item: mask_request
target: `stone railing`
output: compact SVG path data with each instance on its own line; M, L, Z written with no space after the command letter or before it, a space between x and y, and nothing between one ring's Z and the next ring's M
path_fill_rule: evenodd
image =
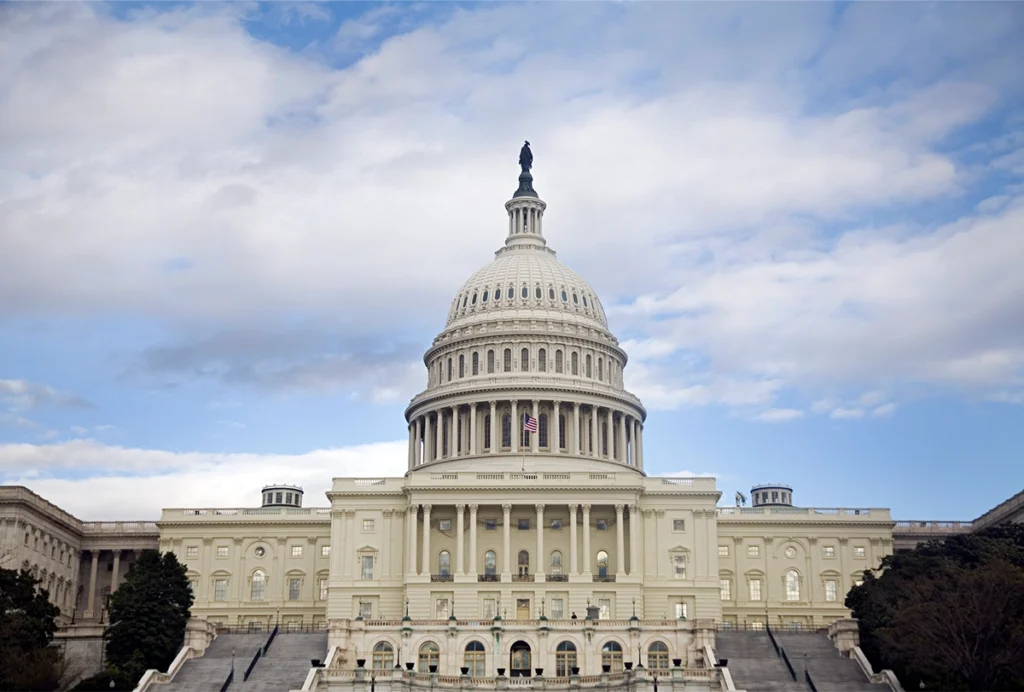
M84 535L112 535L131 534L154 535L158 534L158 527L156 522L138 521L102 521L98 522L82 522L82 529Z
M719 507L718 512L719 519L769 517L776 519L783 516L787 518L806 517L815 520L826 520L832 518L843 520L855 520L863 518L875 521L891 521L889 509L879 508L811 508L789 507Z
M258 517L257 521L272 517L281 517L293 520L306 520L318 522L329 522L331 509L323 508L264 507L258 508L172 508L163 510L161 521L186 521L192 518L200 517L206 520L232 521L245 520L250 517Z
M895 526L894 533L909 534L935 534L944 535L952 533L966 533L971 531L973 526L973 522L949 521L931 521L901 520L895 522Z
M541 678L529 677L477 677L424 673L394 668L387 671L372 671L364 668L342 669L328 667L320 670L320 681L346 683L352 681L368 682L370 676L374 674L376 687L386 686L388 682L405 683L411 689L442 688L487 689L514 687L538 687L544 689L578 689L583 688L626 689L639 682L651 682L656 678L680 678L684 681L700 682L706 684L714 680L718 674L715 669L693 668L674 668L653 674L650 670L561 677L546 675ZM304 686L303 690L314 688Z

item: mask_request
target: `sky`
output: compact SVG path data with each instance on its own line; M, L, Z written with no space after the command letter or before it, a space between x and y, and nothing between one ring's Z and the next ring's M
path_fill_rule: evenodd
M404 406L427 383L422 354L443 326L452 296L503 242L522 140L533 144L535 186L547 204L545 234L561 260L588 279L605 304L612 329L629 355L624 380L646 405L645 463L648 474L716 475L724 505L756 483L788 482L798 505L890 508L897 519L970 520L1024 488L1024 44L1024 3L314 3L153 3L7 3L0 6L0 482L25 485L82 519L155 519L163 507L252 506L265 483L300 483L316 506L336 475L402 475L406 465Z

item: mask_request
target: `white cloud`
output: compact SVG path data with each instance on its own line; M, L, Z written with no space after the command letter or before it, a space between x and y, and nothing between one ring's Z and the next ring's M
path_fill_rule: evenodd
M402 476L406 470L406 441L400 441L312 451L301 454L225 454L129 448L107 445L95 440L76 440L45 445L0 444L0 479L6 484L24 485L83 520L122 519L157 519L161 509L168 507L242 507L258 505L262 485L284 482L303 486L306 506L327 506L326 493L334 476ZM72 473L81 479L60 478Z
M889 403L883 404L872 409L871 414L874 417L886 417L892 415L895 411L897 407L897 404L891 402Z
M836 408L830 412L830 417L834 419L858 419L863 417L864 413L863 409L857 408Z
M798 409L784 408L772 408L754 416L754 419L767 422L784 422L797 419L804 416L804 412Z
M91 403L80 397L67 393L59 391L46 384L20 379L0 379L0 403L8 408L12 412L22 412L31 411L44 406L73 407L92 407Z

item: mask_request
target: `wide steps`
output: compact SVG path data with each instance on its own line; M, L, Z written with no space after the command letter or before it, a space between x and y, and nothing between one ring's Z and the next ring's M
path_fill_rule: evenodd
M801 677L805 666L819 690L831 692L876 692L888 686L871 683L855 660L843 656L823 634L776 634L776 640L785 650L794 668Z
M223 634L216 637L207 648L202 657L193 658L186 661L170 683L160 687L163 692L218 692L231 671L233 654L236 675L240 676L241 672L258 649L266 641L267 633L251 634Z
M311 659L325 659L327 654L327 632L305 633L279 632L264 657L259 660L250 675L249 679L243 682L237 677L238 683L231 686L232 690L238 689L244 692L281 692L301 688L311 667Z
M728 659L727 667L737 688L751 692L808 692L809 688L802 680L794 681L782 658L778 655L766 632L719 632L716 636L716 655L719 660Z

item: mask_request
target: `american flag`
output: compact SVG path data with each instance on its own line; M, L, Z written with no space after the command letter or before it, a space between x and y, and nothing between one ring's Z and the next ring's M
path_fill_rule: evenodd
M534 418L528 414L526 414L525 419L524 430L531 433L538 433L538 421Z

